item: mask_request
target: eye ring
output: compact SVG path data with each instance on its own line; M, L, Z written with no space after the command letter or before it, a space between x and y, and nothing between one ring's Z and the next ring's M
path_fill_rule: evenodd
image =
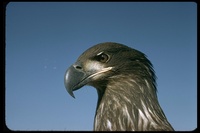
M105 63L109 61L109 56L108 55L104 53L101 53L97 55L97 61L99 61L103 63Z

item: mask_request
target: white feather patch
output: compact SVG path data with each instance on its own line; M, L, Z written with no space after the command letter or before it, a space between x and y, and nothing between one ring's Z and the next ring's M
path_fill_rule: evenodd
M107 122L107 128L110 130L112 130L112 127L111 129L112 125L111 123L108 119Z

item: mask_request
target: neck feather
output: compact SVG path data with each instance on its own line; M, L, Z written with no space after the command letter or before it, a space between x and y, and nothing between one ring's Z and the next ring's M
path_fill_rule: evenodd
M95 119L94 130L112 130L116 131L123 130L130 130L134 131L141 130L173 130L173 129L167 120L158 102L156 94L156 89L154 85L147 79L140 79L136 77L130 78L130 76L119 76L116 78L110 79L106 87L105 92L99 92L99 99L97 107Z

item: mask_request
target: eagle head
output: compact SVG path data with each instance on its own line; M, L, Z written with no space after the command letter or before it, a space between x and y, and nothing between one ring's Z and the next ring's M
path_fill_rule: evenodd
M138 78L143 78L147 77L149 79L147 80L152 80L153 85L155 86L155 75L150 62L143 53L137 50L131 48L122 44L110 42L105 42L107 43L101 43L94 46L90 48L80 55L80 56L77 61L73 65L68 68L65 74L64 80L66 89L71 96L74 97L73 91L80 89L82 86L86 85L90 85L96 88L99 93L104 92L107 85L110 79L113 79L118 76L123 74L124 75L129 75L130 73L134 73L135 77Z
M156 77L151 62L147 59L146 55L139 51L129 47L122 44L111 42L106 42L95 45L84 52L80 56L75 63L68 68L65 74L64 80L66 89L71 96L74 97L73 91L77 90L85 85L89 85L95 87L98 93L98 99L95 118L94 126L94 130L108 130L112 131L121 130L130 130L134 131L143 130L173 130L173 129L164 114L160 106L157 98L156 89Z

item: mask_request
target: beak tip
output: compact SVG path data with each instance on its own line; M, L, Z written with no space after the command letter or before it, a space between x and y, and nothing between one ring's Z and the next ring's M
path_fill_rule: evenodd
M74 92L69 93L71 92L68 93L75 99L75 97L73 93Z
M65 87L67 91L70 95L71 96L74 98L75 98L73 91L73 89L69 89L69 87L66 87L65 85Z

